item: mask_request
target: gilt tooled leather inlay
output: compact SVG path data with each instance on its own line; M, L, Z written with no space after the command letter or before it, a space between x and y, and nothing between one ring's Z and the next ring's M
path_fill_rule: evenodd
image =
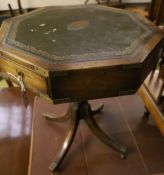
M55 63L63 63L89 61L104 60L129 56L133 57L136 51L141 45L146 40L152 35L154 29L148 27L146 23L134 14L121 10L116 10L112 8L92 6L86 6L82 7L61 7L59 8L55 7L47 8L15 18L10 29L8 39L6 42L12 46L38 56L45 60Z

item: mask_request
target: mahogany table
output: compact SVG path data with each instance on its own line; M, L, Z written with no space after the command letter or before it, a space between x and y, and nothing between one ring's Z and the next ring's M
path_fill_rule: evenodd
M26 94L26 89L30 89L41 96L52 101L54 103L71 102L68 110L66 114L71 120L70 128L60 153L50 166L50 170L54 171L58 169L71 145L75 135L80 119L84 119L86 123L93 133L103 142L117 151L124 157L127 149L112 139L103 132L95 121L93 116L103 108L102 104L97 109L93 110L88 102L89 99L93 99L125 95L135 93L151 70L156 64L159 58L158 53L159 53L163 37L159 29L146 19L136 14L123 10L111 8L103 6L69 6L67 7L50 7L44 8L22 15L7 20L3 22L0 33L0 71L1 76L19 83L21 87L21 90L25 105L29 104ZM43 115L46 119L57 121L66 117L64 116L56 116L45 112Z

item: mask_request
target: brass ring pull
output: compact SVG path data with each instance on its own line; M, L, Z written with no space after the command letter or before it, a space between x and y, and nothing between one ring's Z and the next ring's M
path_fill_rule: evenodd
M23 80L23 73L19 72L18 75L18 77L17 77L11 73L10 72L4 73L5 72L0 72L0 76L1 76L6 79L9 79L15 81L19 84L21 89L21 93L25 107L27 108L28 104L28 99L26 94L26 90Z

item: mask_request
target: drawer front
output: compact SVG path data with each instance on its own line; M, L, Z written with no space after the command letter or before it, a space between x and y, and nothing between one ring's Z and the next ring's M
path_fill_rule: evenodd
M51 77L51 89L53 89L51 98L57 101L81 101L85 100L109 97L113 97L115 96L132 94L137 91L138 87L140 86L141 82L140 78L142 73L141 68L127 69L126 71L123 67L119 66L118 67L113 67L97 69L81 70L76 70L70 71L66 73L60 74L53 73Z
M23 74L23 81L25 85L26 89L29 89L38 94L42 94L47 95L47 91L46 78L40 75L29 69L24 66L18 64L10 61L4 58L5 57L0 57L0 72L12 74L13 76L18 77L18 74L21 73Z

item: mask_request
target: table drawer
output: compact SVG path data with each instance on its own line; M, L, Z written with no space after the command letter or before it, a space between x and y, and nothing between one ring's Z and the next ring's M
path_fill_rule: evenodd
M17 77L19 73L22 73L23 75L23 81L25 85L26 88L31 90L38 94L47 94L47 91L46 78L29 69L24 66L21 65L14 62L12 62L7 59L3 57L0 57L0 72L4 73L8 73L16 77Z

